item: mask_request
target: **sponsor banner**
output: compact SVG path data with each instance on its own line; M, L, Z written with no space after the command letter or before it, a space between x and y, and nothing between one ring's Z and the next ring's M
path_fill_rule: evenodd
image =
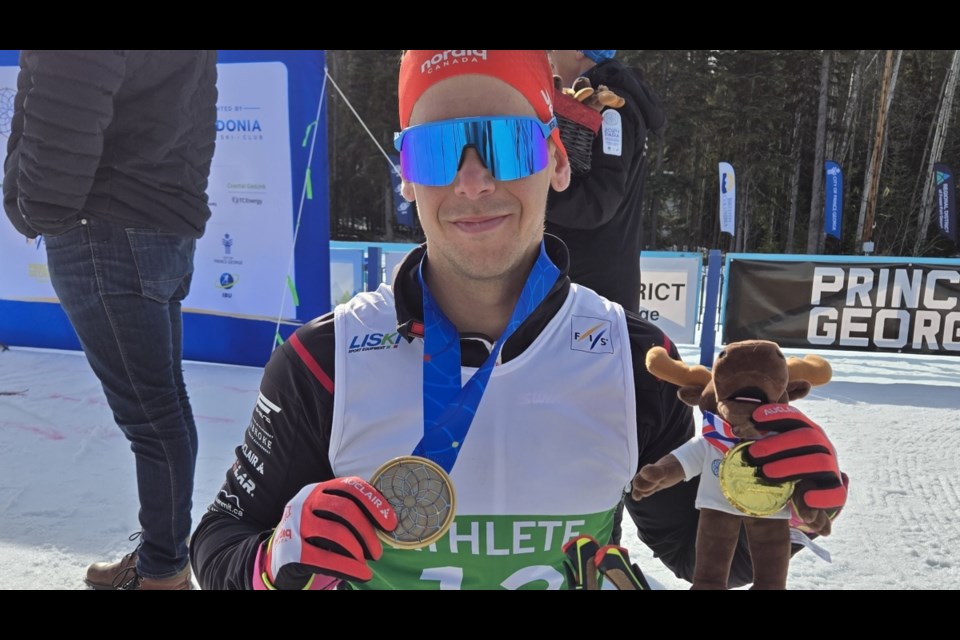
M726 162L719 162L719 180L720 224L721 232L729 233L731 236L735 235L735 218L736 186L735 173L732 165Z
M275 345L302 322L328 311L330 302L326 111L323 104L325 56L322 50L223 50L219 51L217 137L208 190L212 214L203 237L198 241L190 296L184 302L184 357L189 359L263 366ZM7 344L53 348L79 349L79 342L58 302L49 279L43 240L27 242L6 220L0 226L0 333ZM0 149L6 149L16 89L19 50L0 50ZM303 210L298 233L298 248L294 248L294 226L300 206ZM295 273L312 274L305 282L296 283ZM309 143L316 134L316 146L311 161Z
M775 341L782 347L960 355L960 260L932 259L927 260L854 258L834 261L753 259L729 255L727 259L727 289L724 305L723 338L725 343L748 339L765 339Z
M938 216L938 227L941 235L958 244L957 223L957 210L955 200L955 182L952 170L948 165L937 162L934 166L934 175L936 190L936 197Z
M639 313L642 317L656 324L675 342L681 344L695 344L696 327L699 310L700 287L702 267L702 256L696 253L645 252L640 257L641 280L640 305Z
M843 177L842 170L836 162L825 161L825 199L824 222L824 232L840 241L841 237L843 208Z
M184 302L184 309L276 318L281 295L289 296L284 307L286 320L296 316L296 308L287 291L286 279L293 243L290 138L287 67L282 62L241 62L218 65L217 140L207 193L212 214L203 237L198 241L191 293Z

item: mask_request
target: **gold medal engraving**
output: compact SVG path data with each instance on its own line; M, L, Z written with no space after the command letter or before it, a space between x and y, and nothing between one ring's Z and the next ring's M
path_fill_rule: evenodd
M374 472L371 484L381 492L395 510L398 521L397 529L390 533L377 530L378 535L385 543L398 548L413 549L427 546L435 542L447 532L455 517L455 493L452 481L444 469L431 460L417 456L401 456L388 461Z
M740 443L727 452L719 466L719 482L722 493L734 507L748 515L756 517L768 516L776 513L786 506L793 493L796 481L776 483L757 477L756 468L748 464L744 458L745 448L752 443L748 441Z

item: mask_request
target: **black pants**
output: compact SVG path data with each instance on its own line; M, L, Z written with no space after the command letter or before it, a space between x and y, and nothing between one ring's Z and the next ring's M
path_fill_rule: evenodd
M622 523L624 508L623 497L617 506L614 515L613 526L610 540L610 544L620 545L620 543L622 532Z

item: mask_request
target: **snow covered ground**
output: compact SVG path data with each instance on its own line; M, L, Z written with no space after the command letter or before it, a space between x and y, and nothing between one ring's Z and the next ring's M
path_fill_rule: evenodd
M827 429L839 451L841 466L852 478L848 505L829 537L818 540L832 556L830 564L805 550L792 561L788 587L795 589L960 589L960 357L834 352L819 352L832 362L835 378L796 405ZM138 528L133 459L125 439L115 426L100 387L81 353L15 348L0 354L0 589L81 589L85 566L97 560L118 558L133 547L125 538ZM201 438L194 501L195 524L221 484L245 429L256 397L261 371L257 368L190 362L184 368ZM636 538L632 523L625 522L624 544L651 579L666 589L686 589L689 585L670 574ZM700 352L692 347L680 347L686 362L698 362ZM786 350L787 355L803 355L806 351Z

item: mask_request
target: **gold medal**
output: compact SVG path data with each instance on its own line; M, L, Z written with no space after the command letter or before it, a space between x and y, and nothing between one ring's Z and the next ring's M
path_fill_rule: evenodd
M374 472L370 483L381 492L395 510L398 521L396 531L388 533L377 529L378 536L386 543L396 548L413 549L427 546L435 542L447 532L455 517L455 493L452 481L444 469L431 460L413 455L398 457L386 462Z
M768 516L776 513L786 506L792 496L797 481L788 481L781 483L774 483L756 476L756 468L748 464L744 457L745 448L753 442L747 441L737 445L727 452L719 466L719 482L722 493L734 507L748 515L756 517Z

